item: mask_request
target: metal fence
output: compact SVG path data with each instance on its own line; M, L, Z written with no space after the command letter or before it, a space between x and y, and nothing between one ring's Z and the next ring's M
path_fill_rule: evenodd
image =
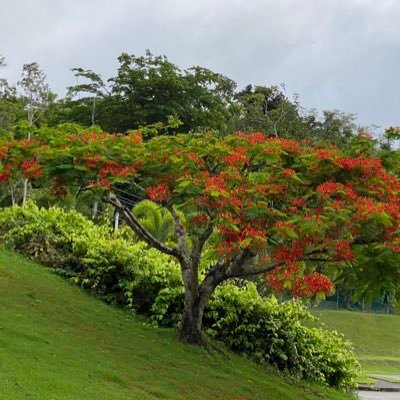
M319 309L342 310L347 310L363 312L378 313L385 313L390 314L395 313L399 313L399 310L389 303L385 297L385 296L373 300L371 304L368 304L364 301L354 302L349 297L345 295L341 295L340 291L338 291L333 295L328 297L324 300L319 303L317 307Z

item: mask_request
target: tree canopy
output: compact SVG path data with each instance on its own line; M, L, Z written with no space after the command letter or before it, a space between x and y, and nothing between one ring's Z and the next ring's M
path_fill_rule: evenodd
M352 150L345 153L333 144L301 142L254 133L248 134L239 133L221 138L211 134L197 135L160 136L144 142L140 131L117 135L86 131L80 134L43 135L40 139L2 142L0 149L0 182L6 182L12 175L21 174L38 184L51 184L53 195L64 196L72 185L102 193L105 199L117 209L134 232L151 246L177 259L180 264L185 290L185 308L181 329L181 338L192 343L202 342L201 323L203 310L214 289L226 279L263 273L271 286L277 290L288 290L295 295L309 295L329 292L333 286L326 274L332 266L338 270L350 269L361 248L384 249L394 255L400 251L399 225L400 221L400 181L385 170L375 152L370 136L361 134L353 139ZM133 213L127 198L150 200L169 212L174 222L175 241L166 243L153 236ZM205 250L213 252L215 261L205 267L201 267ZM363 274L362 270L353 269L358 274Z
M104 129L111 132L124 132L132 128L156 123L161 121L165 121L171 116L179 118L183 124L182 131L224 130L229 113L228 107L233 97L234 90L236 85L231 79L200 66L195 66L185 70L181 70L164 56L155 56L148 51L145 56L136 56L123 53L118 59L120 65L116 76L104 81L100 75L90 70L75 67L73 71L78 80L83 78L84 82L69 88L69 95L81 94L81 98L68 103L72 106L70 115L75 122L82 123L88 126L95 123L100 125Z

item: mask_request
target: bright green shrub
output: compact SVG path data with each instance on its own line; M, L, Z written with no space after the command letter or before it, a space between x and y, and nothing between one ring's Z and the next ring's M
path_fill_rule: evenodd
M108 227L96 225L75 211L64 211L58 208L40 209L32 204L24 208L16 207L0 210L0 239L8 246L17 250L54 269L58 273L67 277L75 283L94 292L110 303L119 304L146 314L151 314L153 304L160 302L157 295L164 296L162 289L182 287L179 266L167 256L154 249L148 249L143 242L133 243L114 235Z
M314 318L301 302L292 300L279 304L274 297L262 298L258 293L256 287L253 283L247 282L240 287L233 284L228 284L218 287L209 303L206 311L204 323L207 327L207 333L216 339L225 342L233 351L246 356L261 364L271 364L300 378L324 382L332 386L345 388L353 385L359 366L353 355L351 344L345 341L341 335L318 328L309 328L302 323Z
M106 226L98 226L75 211L64 211L57 208L41 209L30 203L26 208L14 207L0 210L0 241L52 268L75 283L99 295L107 302L121 305L148 315L158 324L164 326L176 326L179 322L183 306L183 288L179 266L169 257L149 248L142 242L130 242L126 234L116 235ZM262 364L272 364L296 377L324 382L332 386L347 387L352 385L358 365L352 354L350 345L335 333L305 326L303 322L313 318L300 301L290 301L279 304L274 297L262 298L253 283L237 282L218 286L205 310L204 325L209 335L223 342L234 351Z

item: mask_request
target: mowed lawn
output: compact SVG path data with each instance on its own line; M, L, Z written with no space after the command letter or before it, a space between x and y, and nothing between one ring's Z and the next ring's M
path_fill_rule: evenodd
M357 357L361 364L365 373L383 373L400 375L400 315L375 314L346 311L327 310L321 311L317 310L313 314L319 317L321 322L325 323L327 328L343 333L347 339L353 342Z
M0 249L0 399L37 399L44 400L73 399L118 400L137 399L257 399L280 400L343 399L347 398L344 394L319 386L288 383L273 371L268 371L234 355L211 354L200 348L185 346L178 342L174 331L151 327L148 320L104 304L41 267L13 253Z

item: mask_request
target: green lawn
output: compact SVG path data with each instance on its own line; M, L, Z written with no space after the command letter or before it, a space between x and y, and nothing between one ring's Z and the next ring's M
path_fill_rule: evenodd
M234 355L210 354L201 349L182 345L176 339L174 331L150 327L146 319L134 316L104 304L41 267L17 255L0 249L0 399L78 400L93 399L97 400L158 399L231 399L242 400L251 399L286 400L327 399L338 400L347 398L344 394L317 386L289 384L273 371L267 371Z
M365 373L379 373L396 374L400 375L400 316L396 315L387 315L363 313L358 312L329 310L323 311L318 310L313 313L330 329L334 329L342 333L354 344L357 357L362 365Z

